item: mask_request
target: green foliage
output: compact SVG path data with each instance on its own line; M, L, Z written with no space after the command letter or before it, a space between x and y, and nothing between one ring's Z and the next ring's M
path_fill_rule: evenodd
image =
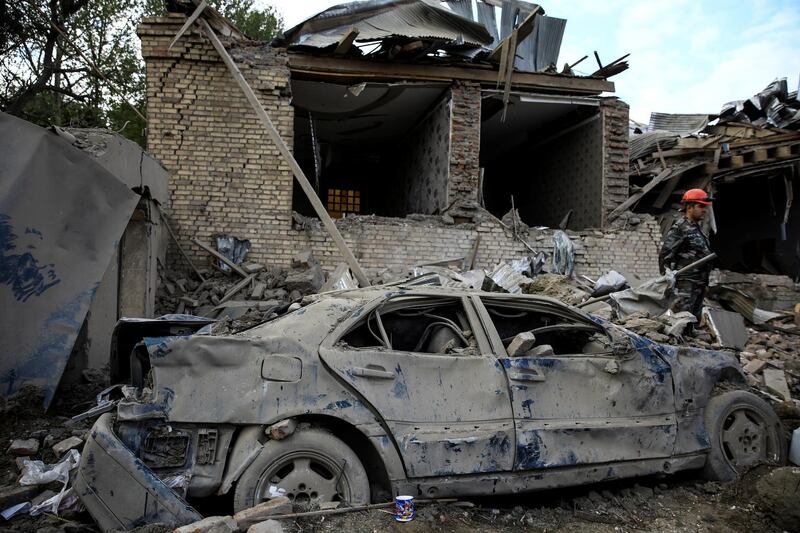
M239 30L252 39L266 41L276 36L281 30L283 21L281 17L273 6L269 5L263 9L254 9L254 0L210 0L209 3L236 26Z
M130 103L143 115L146 107L144 67L135 30L142 17L163 14L164 0L18 0L8 3L0 0L0 106L2 110L43 126L98 127L112 129L144 147L146 123L132 109ZM269 40L279 32L283 22L274 7L254 8L254 0L210 0L209 4L215 7L246 35L256 40ZM64 31L70 39L63 39L50 23L50 19ZM91 66L68 41L72 41L95 67Z

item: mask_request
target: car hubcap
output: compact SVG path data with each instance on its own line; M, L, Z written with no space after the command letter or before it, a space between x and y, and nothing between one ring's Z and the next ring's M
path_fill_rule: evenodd
M286 455L271 465L261 477L256 489L256 503L282 495L288 497L297 508L304 509L316 507L322 502L346 500L349 493L349 487L343 472L344 464L338 464L331 457L315 452L303 451Z
M760 413L747 407L739 407L732 410L723 421L721 436L723 451L729 463L737 470L772 457L776 452L776 444L772 429Z

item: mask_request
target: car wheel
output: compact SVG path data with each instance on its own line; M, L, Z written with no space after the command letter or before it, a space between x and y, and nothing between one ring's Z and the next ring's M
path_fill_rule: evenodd
M234 508L236 512L281 495L287 496L293 503L296 509L305 510L313 508L324 502L335 501L345 501L351 504L362 504L370 502L370 487L368 477L364 468L355 453L342 441L328 432L318 429L308 429L297 431L285 439L268 441L253 462L245 471L237 483L234 495Z
M743 391L730 391L711 398L705 410L705 421L711 447L704 470L704 477L713 480L730 480L735 478L748 467L761 462L769 461L783 464L786 460L786 446L781 422L770 406L763 400L751 393Z

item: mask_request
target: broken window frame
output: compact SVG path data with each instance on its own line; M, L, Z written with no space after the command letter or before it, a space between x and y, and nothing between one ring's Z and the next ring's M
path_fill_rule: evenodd
M566 327L574 326L583 331L591 329L606 336L607 342L607 351L591 353L555 353L554 357L600 357L604 356L615 357L623 352L627 353L628 349L622 350L615 342L615 338L608 329L598 324L590 319L572 311L568 308L519 295L508 297L488 295L472 295L470 298L478 312L483 328L493 348L495 356L499 359L506 359L511 358L495 325L490 312L484 301L490 302L492 306L496 306L523 311L537 312L558 317L572 324L563 324ZM563 325L557 324L549 327Z
M335 346L349 350L370 350L381 349L394 352L401 353L463 358L468 357L481 357L494 356L494 351L486 333L470 298L462 295L422 294L408 295L400 293L389 296L385 299L381 299L365 304L362 308L355 310L345 322L333 331L322 345L329 348ZM440 354L421 351L403 350L392 347L382 323L381 316L400 310L422 309L438 305L451 305L460 303L472 331L477 348L477 354ZM381 344L373 346L357 347L350 345L344 340L346 336L362 325L366 325L374 318L378 331L370 330L373 335Z

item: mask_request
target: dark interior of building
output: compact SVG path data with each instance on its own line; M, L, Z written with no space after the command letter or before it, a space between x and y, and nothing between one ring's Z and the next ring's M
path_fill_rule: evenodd
M556 227L569 211L573 211L569 229L581 229L600 226L601 222L602 152L602 128L597 100L575 97L564 97L540 95L512 95L504 120L502 96L494 91L485 93L482 101L480 163L484 169L482 189L484 204L489 211L500 218L511 209L511 196L523 222L531 226Z
M350 86L303 80L292 80L294 114L294 155L331 215L336 219L350 213L400 217L413 213L434 214L445 207L449 149L450 121L449 88L446 84L366 83ZM304 193L295 182L293 209L306 216L315 216L314 212Z
M712 235L712 247L719 255L719 268L743 272L787 275L794 279L800 278L800 185L795 177L795 171L790 165L782 170L771 170L766 173L741 176L730 182L717 182L714 205L717 233Z

